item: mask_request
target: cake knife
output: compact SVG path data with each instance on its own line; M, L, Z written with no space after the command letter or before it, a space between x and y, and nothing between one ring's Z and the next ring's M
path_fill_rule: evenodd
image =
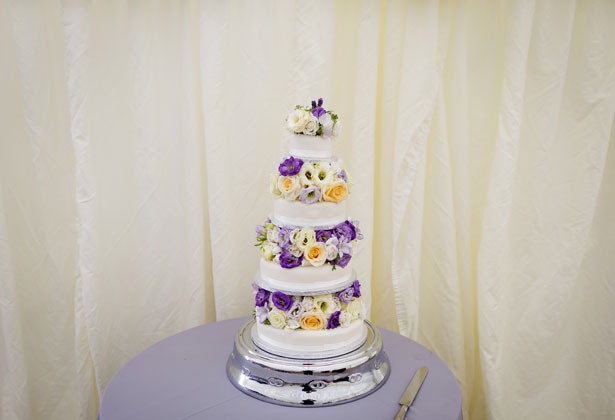
M422 385L424 380L428 372L428 368L425 366L421 366L423 367L418 368L411 380L408 386L402 396L399 402L401 406L399 410L393 420L403 420L405 416L408 409L413 402L418 392Z

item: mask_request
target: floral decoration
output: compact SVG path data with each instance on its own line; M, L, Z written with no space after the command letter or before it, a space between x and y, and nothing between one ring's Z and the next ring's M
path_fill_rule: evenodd
M279 291L269 292L253 283L253 293L255 297L255 307L254 316L259 323L269 325L279 329L295 329L314 330L335 329L339 327L346 328L355 320L365 318L365 307L361 296L359 283L356 279L353 284L344 290L329 294L314 296L291 296ZM267 300L262 301L262 296L268 296Z
M318 202L331 202L338 203L346 199L349 193L348 176L345 170L341 168L337 161L305 162L298 158L292 156L283 160L278 167L278 173L272 174L270 189L273 194L290 201L298 200L306 204L312 204Z
M314 136L321 136L325 138L339 135L340 123L337 114L330 110L323 109L323 98L311 102L311 105L305 106L299 105L287 116L286 120L287 128L293 133Z
M265 223L256 227L256 244L259 248L264 259L280 264L284 268L289 269L299 266L311 266L318 267L329 263L334 270L337 266L346 267L353 255L353 245L358 240L363 239L357 221L347 220L330 229L322 230L316 230L309 228L295 228L283 226L277 226L268 219Z

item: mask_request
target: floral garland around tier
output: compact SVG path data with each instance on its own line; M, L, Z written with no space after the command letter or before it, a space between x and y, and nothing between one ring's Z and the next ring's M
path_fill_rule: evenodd
M265 223L256 227L257 241L255 245L259 247L264 260L275 262L288 269L302 265L319 267L326 263L331 264L333 270L338 266L343 267L347 266L353 254L353 243L363 238L358 226L358 222L349 220L341 223L330 229L322 230L316 230L309 228L278 227L268 219Z
M340 130L340 123L337 116L334 112L325 110L322 106L323 104L323 99L319 97L318 101L312 101L311 106L305 106L297 105L295 109L286 117L287 129L293 133L314 136L321 136L325 138L338 135Z
M301 159L291 156L282 161L278 168L278 174L272 174L271 179L270 190L275 196L280 196L289 201L298 200L306 204L311 204L324 201L328 202L339 203L347 198L349 192L348 185L348 177L346 171L340 167L337 162L305 162Z
M361 295L359 281L355 280L352 285L345 289L335 293L315 296L291 296L279 291L271 292L253 284L253 293L255 297L255 307L254 316L259 323L269 325L275 328L314 330L333 329L340 327L348 327L352 321L365 318L365 307Z

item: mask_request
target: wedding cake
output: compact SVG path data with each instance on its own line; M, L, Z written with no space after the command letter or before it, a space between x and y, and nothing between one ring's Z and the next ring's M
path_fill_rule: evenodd
M356 221L347 218L345 203L350 191L349 177L340 160L332 155L332 144L340 129L339 117L330 110L324 109L322 98L306 106L297 106L286 118L286 126L292 133L289 155L282 158L276 172L272 174L270 188L275 197L271 216L256 228L256 244L262 256L253 285L255 298L254 316L256 321L252 330L252 339L257 346L270 353L291 358L315 359L334 357L353 351L366 342L365 306L361 294L361 288L351 264L357 241L363 238Z

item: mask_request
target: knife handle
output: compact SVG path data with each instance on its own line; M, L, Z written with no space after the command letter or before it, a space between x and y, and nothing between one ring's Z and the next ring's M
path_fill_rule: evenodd
M407 412L409 407L405 405L401 405L395 417L394 416L394 420L404 420L406 413Z

